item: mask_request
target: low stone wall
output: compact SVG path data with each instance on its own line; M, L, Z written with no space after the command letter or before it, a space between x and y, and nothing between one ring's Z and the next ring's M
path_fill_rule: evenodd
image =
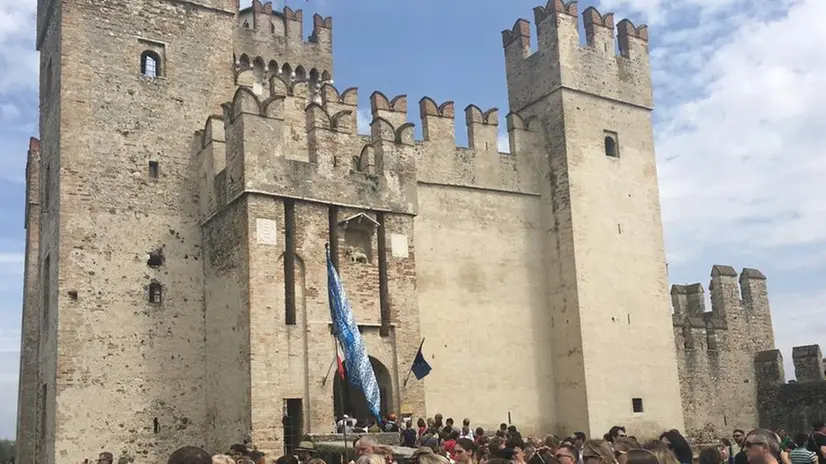
M313 443L341 443L345 442L351 443L358 438L364 435L368 435L365 433L354 433L346 434L346 440L345 438L345 434L329 434L309 434L308 437ZM400 437L399 433L394 433L370 433L369 435L374 438L379 444L391 446L397 446L400 442Z

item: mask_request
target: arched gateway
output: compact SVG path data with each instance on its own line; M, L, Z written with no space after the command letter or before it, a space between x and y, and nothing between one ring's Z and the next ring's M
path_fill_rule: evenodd
M337 374L333 385L334 407L335 415L339 418L345 414L360 421L365 421L372 416L366 402L363 392L351 385L347 379L343 381ZM393 411L392 384L390 373L387 367L375 358L369 357L379 388L381 401L380 412L382 416ZM344 366L345 378L348 374L346 363Z

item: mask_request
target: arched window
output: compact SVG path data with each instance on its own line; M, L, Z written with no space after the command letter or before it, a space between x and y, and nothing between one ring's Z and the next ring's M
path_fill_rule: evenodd
M161 67L160 58L154 51L145 51L141 56L141 74L147 77L154 78L161 76Z
M615 133L606 131L604 135L604 145L605 155L611 157L619 157L618 145L617 134Z

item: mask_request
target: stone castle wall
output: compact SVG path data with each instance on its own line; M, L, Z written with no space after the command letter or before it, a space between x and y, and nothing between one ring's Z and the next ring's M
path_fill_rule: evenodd
M824 376L824 364L821 351L818 344L793 348L793 358L796 380L786 382L782 355L779 350L769 350L758 353L754 363L758 378L758 389L757 400L760 426L775 429L784 428L790 435L799 432L809 432L815 422L822 421L826 418L826 376Z
M755 269L744 269L739 276L732 267L716 265L712 268L710 289L712 309L706 312L705 294L701 284L675 285L671 289L675 346L678 357L682 400L686 423L685 433L699 442L707 442L730 433L733 428L750 429L758 423L757 385L759 378L755 375L754 360L757 353L775 347L765 276Z
M239 14L234 0L107 2L106 11L90 0L41 7L38 20L43 73L40 161L33 150L29 163L38 163L42 214L30 207L27 220L38 228L26 251L41 287L27 285L24 344L37 340L38 371L25 347L20 378L34 378L40 397L21 395L21 408L35 408L37 417L20 416L21 464L79 462L105 448L146 462L162 462L172 449L185 444L218 450L247 438L263 449L278 454L285 440L281 423L290 402L300 405L304 433L326 433L332 429L334 410L333 344L326 291L325 247L328 243L383 386L384 409L417 417L441 411L490 428L510 418L526 433L597 434L620 422L646 436L683 425L677 357L686 364L669 310L650 110L652 106L647 27L618 22L620 56L614 54L614 15L584 10L586 44L580 45L576 4L553 0L534 10L540 48L530 53L530 24L522 19L503 35L509 94L509 153L498 153L498 109L464 108L468 147L456 147L454 104L423 97L417 105L424 140L415 140L406 97L372 93L370 135L357 133L358 89L338 90L332 83L332 19L315 15L311 40L301 40L301 11L276 12L257 2ZM722 327L735 327L737 281L722 267L712 293ZM408 371L423 336L433 374L421 382ZM160 77L141 76L139 56L149 51L160 57ZM743 301L765 300L765 288L752 278L742 289ZM718 368L680 366L679 379L716 375ZM461 392L468 388L485 391L484 408ZM693 319L689 331L709 329Z

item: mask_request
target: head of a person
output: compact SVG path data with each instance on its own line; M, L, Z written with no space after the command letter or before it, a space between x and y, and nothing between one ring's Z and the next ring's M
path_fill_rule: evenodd
M634 439L630 437L621 437L615 439L613 443L613 447L616 458L619 464L626 464L628 458L627 456L630 451L634 449L639 449L640 447L639 443Z
M771 462L779 456L780 448L776 434L770 430L764 429L756 429L749 432L746 436L744 442L744 446L749 462L762 462L764 461Z
M441 413L437 413L434 417L434 425L438 427L441 427L443 424L443 416Z
M99 454L98 460L98 464L113 464L113 462L114 458L112 453L108 452L103 452Z
M358 457L359 456L369 456L375 453L378 446L377 440L373 437L369 435L364 435L356 440L354 445L354 449Z
M187 446L178 449L171 454L166 464L212 464L212 457L206 451L197 447Z
M656 455L661 464L680 464L675 454L660 440L651 440L646 442L642 446L642 448L650 451Z
M721 437L721 444L722 442L723 446L728 447L732 446L731 440L725 437Z
M296 449L296 453L300 461L306 463L314 455L315 451L314 444L308 441L301 441Z
M742 446L743 442L745 438L745 433L746 432L741 429L735 429L732 434L732 438L737 444Z
M698 460L698 464L719 464L722 460L722 455L720 451L717 447L706 447L701 450L699 454Z
M433 453L429 454L422 454L418 456L416 460L417 464L449 464L450 462L446 457ZM368 463L361 463L360 462L356 464L368 464ZM370 464L375 464L373 463L369 463Z
M795 434L794 441L795 445L798 447L805 447L807 443L809 438L808 434L800 432L800 433Z
M541 445L550 449L553 456L561 444L561 440L554 434L549 435L545 436L541 443Z
M661 434L660 439L674 454L681 463L690 464L693 462L693 453L687 441L678 430L673 429Z
M231 456L223 454L220 454L212 456L212 464L236 464L236 461Z
M822 433L826 434L826 423L823 421L818 421L813 424L813 431L815 432Z
M614 440L618 438L627 436L626 430L624 426L614 425L609 431L606 435L605 440L613 443Z
M356 461L357 464L386 464L385 459L380 455L374 454L369 455L363 455L359 457Z
M561 464L577 464L579 459L579 451L574 446L566 444L561 444L557 450L554 456L557 461Z
M471 463L477 448L474 442L466 437L458 439L454 448L453 457L456 462L464 464Z
M427 427L427 423L426 422L423 418L419 418L417 421L417 427L421 428L425 428Z
M252 452L251 450L249 457L251 461L255 464L265 464L265 453L259 450L253 450ZM306 464L311 464L311 460Z
M469 418L465 418L464 420L463 418L463 427L470 427L470 420Z
M282 456L278 458L275 462L277 463L275 464L298 464L298 461L296 457L292 455L285 455L287 456Z
M504 432L508 430L508 425L505 423L501 423L500 426L499 430Z
M652 452L648 450L642 449L632 449L627 452L626 457L625 455L627 464L661 464L657 455ZM718 462L714 464L719 464L719 460Z
M583 464L613 464L615 461L614 451L609 442L604 440L589 440L584 443L582 450L582 454Z
M581 448L587 439L587 438L584 432L575 432L573 437L574 439L573 443L577 448Z
M489 444L489 448L492 453L494 453L499 450L505 448L505 441L503 437L497 435L491 438Z
M447 418L444 425L452 427L454 426L454 419L452 418Z

